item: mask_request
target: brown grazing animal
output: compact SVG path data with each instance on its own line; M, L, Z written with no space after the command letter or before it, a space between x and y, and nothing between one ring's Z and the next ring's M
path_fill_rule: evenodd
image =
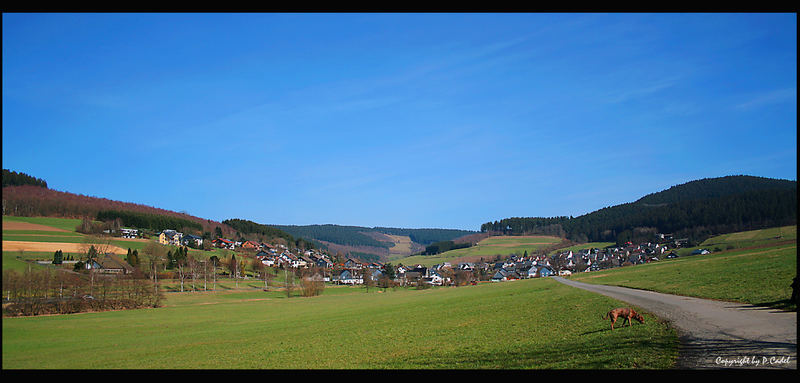
M620 317L624 318L623 326L627 320L629 327L631 324L631 319L635 319L644 325L644 319L642 315L637 313L633 310L629 308L617 308L610 311L604 317L600 317L604 320L610 318L611 320L611 329L614 330L614 325L618 318Z

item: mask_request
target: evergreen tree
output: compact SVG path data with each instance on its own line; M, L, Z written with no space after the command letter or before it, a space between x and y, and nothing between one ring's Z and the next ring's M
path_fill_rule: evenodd
M95 245L91 245L89 250L88 251L87 256L89 261L91 261L97 258L98 256L98 252L94 246Z
M129 254L126 260L131 266L138 268L139 264L138 253L138 250L134 249L131 253L129 248Z
M231 261L230 259L229 269L232 277L236 277L237 276L238 266L237 261L235 255L231 255Z
M57 250L54 254L53 264L62 264L63 262L63 255L62 250Z

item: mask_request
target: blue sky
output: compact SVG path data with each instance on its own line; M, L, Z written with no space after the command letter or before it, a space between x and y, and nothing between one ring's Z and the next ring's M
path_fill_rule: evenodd
M797 27L795 14L181 14L92 14L3 14L3 167L45 179L53 189L158 207L216 220L241 218L269 224L311 224L478 229L482 223L508 217L580 215L696 179L739 174L797 180Z

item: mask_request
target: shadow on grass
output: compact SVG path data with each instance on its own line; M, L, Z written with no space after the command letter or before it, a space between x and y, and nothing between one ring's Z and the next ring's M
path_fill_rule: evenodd
M612 330L610 326L610 324L607 328L584 332L585 333L579 334L582 336L598 333L605 332L611 332ZM625 325L621 325L620 326L619 321L615 326L613 331L619 331L631 326ZM640 325L642 324L635 323L632 325Z
M581 335L604 333L611 335L588 339L583 337L557 341L552 340L542 343L517 344L513 349L491 350L453 350L441 351L434 349L412 356L390 361L390 369L395 363L407 368L434 369L462 368L483 369L588 369L673 369L676 359L678 346L673 337L651 338L642 334L635 335L622 329L615 328L614 332L609 328L585 332Z
M737 308L747 310L755 310L766 311L770 310L779 313L783 312L788 313L797 311L797 305L788 299L767 302L753 303L753 304L734 302L728 302L735 305L726 307L727 308ZM740 305L747 305L743 307Z
M764 309L779 309L777 310L796 312L797 310L797 306L795 302L793 302L789 299L780 300L769 302L763 302L755 304L754 306Z

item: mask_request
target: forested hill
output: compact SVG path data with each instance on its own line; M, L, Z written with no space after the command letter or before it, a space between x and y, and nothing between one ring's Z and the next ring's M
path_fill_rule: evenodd
M474 234L474 231L447 229L412 229L377 227L373 228L354 226L345 226L329 224L321 225L305 225L301 226L289 225L270 225L294 236L310 240L323 241L348 246L364 246L384 248L389 248L393 246L392 242L378 240L372 233L407 236L414 242L424 246L436 242L454 239L465 235Z
M72 218L87 218L100 221L113 221L119 218L122 225L159 232L164 229L174 229L193 234L200 235L205 232L216 233L220 236L230 236L236 232L225 224L180 212L176 212L140 204L112 200L50 189L45 180L20 172L3 169L2 176L2 215Z
M2 169L2 187L11 186L31 185L47 189L47 183L42 179L34 177L25 173L21 172L12 171L7 169Z
M686 201L718 198L738 194L768 190L797 190L797 181L740 175L717 178L707 178L674 186L666 190L645 196L635 202L637 203L654 205L668 203L674 203Z
M703 179L674 186L666 190L648 195L634 202L605 208L577 217L517 217L486 223L481 226L481 232L493 231L508 234L558 234L578 242L601 241L614 241L619 243L652 239L655 233L669 233L696 242L714 234L796 224L797 216L797 182L792 181L749 176L729 176L727 177Z

